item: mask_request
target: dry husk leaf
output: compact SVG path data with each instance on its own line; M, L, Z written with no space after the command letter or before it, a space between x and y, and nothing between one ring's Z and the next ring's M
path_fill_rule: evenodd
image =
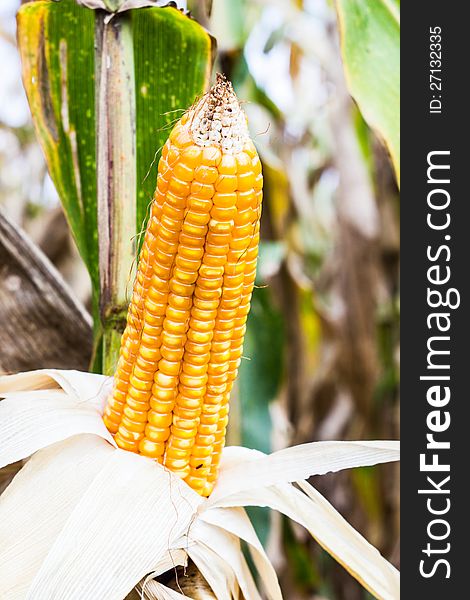
M306 528L312 536L376 597L391 600L399 597L399 572L330 505L324 497L304 480L313 475L398 460L399 454L397 442L318 442L290 448L268 455L247 448L229 447L224 450L219 480L209 500L199 496L174 474L152 460L116 448L100 417L110 388L110 378L73 371L46 370L0 378L0 436L0 468L27 458L26 463L0 497L0 598L7 600L91 600L95 598L123 600L139 582L154 598L173 599L187 597L152 579L191 558L219 600L234 600L242 596L247 600L283 600L277 577L243 507L264 505L283 513ZM241 539L247 543L260 579L257 585L241 551Z

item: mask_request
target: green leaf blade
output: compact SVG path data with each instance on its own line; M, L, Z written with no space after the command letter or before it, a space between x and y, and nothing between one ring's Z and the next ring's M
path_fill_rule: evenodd
M172 7L166 8L148 8L132 11L136 89L137 181L137 232L144 228L148 212L148 207L154 193L156 182L156 169L162 148L175 122L194 101L208 86L212 56L212 42L210 37L200 25Z
M81 255L87 266L95 289L98 282L96 196L96 152L94 106L95 89L94 78L94 13L79 6L72 0L63 0L59 3L46 1L23 4L18 14L18 38L23 67L23 80L33 116L37 134L45 155L50 174L63 204L67 218Z
M357 103L366 121L384 141L390 153L398 181L400 177L400 111L399 107L400 93L400 29L398 4L393 0L336 0L341 37L342 56L349 90Z

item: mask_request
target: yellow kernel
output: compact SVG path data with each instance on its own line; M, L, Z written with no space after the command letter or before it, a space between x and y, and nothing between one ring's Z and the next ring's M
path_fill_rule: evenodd
M215 341L215 339L212 343L211 348L213 353L224 352L231 349L231 342L230 340L226 341Z
M180 296L171 292L168 296L168 304L172 307L176 309L186 310L191 308L192 303L191 298L184 296ZM186 258L181 260L187 260ZM190 261L193 262L198 262L196 261ZM183 266L185 265L180 265Z
M199 275L197 279L197 288L205 290L216 290L220 288L221 284L221 277L214 278L204 277Z
M150 285L148 289L148 298L157 306L160 304L166 304L168 297L168 292L158 289L154 286Z
M226 193L222 193L218 192L214 194L213 201L213 206L223 208L236 208L237 196L236 192Z
M188 419L182 418L177 415L173 414L173 419L172 434L173 432L173 428L188 430L195 432L199 426L199 417Z
M184 347L178 348L170 348L166 346L162 346L161 349L161 356L169 361L179 361L182 359L184 351Z
M139 450L142 455L152 458L157 458L163 455L164 449L164 442L156 442L143 438L139 443Z
M177 376L167 375L165 373L158 371L155 375L155 385L160 386L164 388L171 388L177 385L178 381Z
M178 349L183 346L186 340L186 336L182 334L175 334L164 330L162 333L162 344L170 348L174 348Z
M223 154L220 163L218 167L219 173L225 175L236 175L237 171L237 164L236 160L234 156L229 154Z
M188 474L189 476L190 468L187 459L173 459L167 455L164 460L164 465L171 470L177 475L184 479Z
M166 200L166 204L167 203L173 207L179 209L185 208L186 206L186 196L182 196L178 194L172 193L171 191L167 191L165 196Z
M222 158L222 154L220 148L214 146L211 146L203 148L202 157L201 163L208 166L218 166Z
M226 262L226 257L230 247L228 241L230 240L230 236L221 236L218 234L213 233L209 233L208 240L211 240L206 243L206 254L204 258L204 264L210 264L210 260L217 256L224 258L224 265ZM220 242L224 242L224 240L227 240L227 243L220 243L218 246L214 241L215 236L219 238ZM223 266L222 264L217 266Z
M170 426L172 422L172 413L170 412L165 414L159 413L151 409L148 413L148 422L157 428L161 429L166 428Z
M184 321L179 321L173 320L167 317L164 321L163 328L164 326L164 331L170 334L181 335L185 334L187 329L187 323Z
M158 301L153 301L152 296L151 298L149 294L145 302L145 309L149 312L154 316L161 316L165 314L165 303Z
M150 405L152 409L156 412L164 414L172 411L175 404L176 390L165 390L161 390L167 392L167 398L163 393L161 396L153 391L153 395L150 400Z
M194 171L194 176L195 180L199 182L213 184L217 179L219 175L218 170L214 167L203 165L199 165Z
M185 148L184 149L181 155L182 160L188 167L193 168L197 167L200 163L202 155L202 150L198 145L193 144Z
M211 341L213 336L213 330L202 332L193 329L189 329L187 336L188 340L192 341L196 343L203 344Z
M211 218L209 225L211 232L215 232L215 233L231 235L234 224L234 220L227 221L219 220Z
M233 237L230 241L230 248L232 249L245 251L248 247L249 246L252 239L252 235L248 235L242 238L238 237Z
M211 199L205 199L192 196L189 196L188 201L188 209L196 212L205 213L209 213L211 209L213 204Z
M133 452L136 452L138 448L138 441L130 441L123 438L119 431L118 431L115 436L115 441L119 448Z
M164 213L163 213L160 220L160 226L164 226L168 230L172 231L179 228L181 225L181 221L177 220L173 218Z
M226 254L228 250L225 246L229 245L232 239L231 233L229 232L220 233L214 230L209 230L209 233L207 234L207 238L208 250L209 251L214 254L218 254L217 248L223 248ZM214 221L214 226L217 225ZM210 221L210 226L212 223Z
M144 391L150 391L152 386L152 380L151 376L146 378L143 380L140 379L134 375L133 374L130 378L129 382L130 386L132 386L139 390Z
M205 237L208 229L206 225L199 225L191 223L185 220L182 227L182 233L183 233L189 236L200 237Z
M246 191L237 191L237 206L240 211L249 208L253 208L256 201L256 194L253 190Z
M220 175L215 183L215 190L218 192L233 192L237 190L238 181L237 176L233 175Z
M210 467L211 465L212 457L196 457L192 456L189 461L190 466L196 469L204 467Z
M203 248L204 246L204 236L197 235L193 236L194 235L189 235L185 232L181 232L179 237L180 245L179 249L179 253L181 253L181 248L183 247L195 249L195 250L200 249L202 250L201 255L202 256L204 252Z
M184 217L185 209L182 207L180 208L172 206L169 204L165 203L163 209L163 211L167 216L172 218L178 221L181 221Z
M167 360L163 358L158 362L158 370L162 372L163 374L168 375L178 375L180 370L180 363Z
M177 402L179 407L190 410L200 409L201 400L204 395L205 391L205 386L198 388L190 388L186 386L180 384L179 389L180 389L180 393L177 398Z
M202 244L198 247L185 246L184 244L181 244L178 250L178 254L184 258L190 258L188 259L198 260L202 258L204 254L204 248Z
M135 388L130 387L128 390L127 403L129 403L129 397L135 401L139 402L144 403L148 401L150 396L150 392L146 391L139 390Z
M175 438L184 439L194 439L197 433L197 426L195 427L185 429L172 425L170 429L171 429L171 433ZM168 453L170 450L168 448Z
M206 435L198 434L197 436L196 434L195 442L194 442L196 446L210 446L214 443L215 439L215 435Z
M253 157L257 156L257 152L255 147L252 141L250 140L244 144L243 151L246 152L249 156L253 158Z
M196 419L198 418L200 413L200 409L199 407L192 409L186 408L182 406L178 405L177 405L174 410L173 414L180 418L185 419Z
M227 362L223 363L217 363L211 362L208 367L208 369L209 379L213 380L213 376L217 375L224 374L228 371L229 367L228 363Z
M188 165L184 161L180 161L174 166L173 171L173 175L182 181L188 182L192 181L195 175L195 171Z
M207 371L207 366L206 364L200 365L194 365L190 363L183 363L183 372L191 376L197 376L204 375Z
M145 431L145 436L150 440L154 442L165 442L168 438L170 434L170 429L167 427L156 427L151 424L147 424Z
M219 301L217 299L205 300L195 297L193 300L193 306L201 310L209 311L218 309L219 305Z
M170 290L175 294L189 297L193 294L195 286L193 284L181 282L174 279L172 279L170 283Z
M247 153L241 152L236 155L237 171L238 175L246 173L252 173L252 159Z
M199 388L204 386L207 382L208 378L206 374L196 376L190 375L184 372L180 373L180 380L181 384L190 388Z
M197 298L205 300L213 300L220 297L222 293L222 286L216 289L212 289L208 290L200 287L195 287L194 294Z
M207 436L215 434L217 430L217 424L199 424L198 431L199 435L207 435Z
M108 416L108 412L105 412L103 416L103 421L108 430L113 434L116 434L118 430L119 425L120 424L115 421L111 420L112 419Z
M217 316L217 309L210 310L197 308L195 305L191 310L191 316L197 319L200 319L205 320L203 319L211 320L215 319Z
M127 418L123 417L121 424L119 428L118 433L122 440L132 443L137 443L143 436L142 430L138 428L134 429L133 427L131 428L128 427L129 422ZM126 425L124 425L124 419L126 419Z
M189 320L189 327L194 330L198 332L208 332L213 330L215 326L215 319L210 320L204 319L200 319L193 317Z
M190 362L192 364L206 364L208 361L207 353L211 351L211 343L199 344L195 342L188 340L185 346L184 361Z
M200 420L200 424L213 425L217 426L218 420L219 418L218 413L212 415L206 414L201 414Z
M198 181L193 181L191 184L190 189L188 193L190 192L191 196L197 198L202 199L206 199L208 200L212 198L215 192L215 188L213 184L209 183L205 183Z
M176 126L170 135L170 139L175 146L183 148L183 147L188 146L193 144L192 138L190 134L188 129L184 127L180 127Z
M234 220L236 227L245 225L249 223L253 224L253 223L257 218L257 216L251 208L248 208L241 211L238 209L234 217Z
M223 394L226 390L226 384L214 385L208 382L207 387L207 391L208 393L217 394Z
M147 420L147 411L137 411L128 406L125 406L123 413L130 421L137 423L145 423Z
M176 267L173 272L173 277L179 282L184 283L191 284L195 283L198 276L198 271L188 271L183 269L179 267Z
M174 465L176 461L183 461L179 464L185 464L189 466L189 461L190 451L193 444L193 440L184 440L183 445L182 443L180 448L178 444L173 444L175 438L171 438L171 446L169 442L166 450L164 465L172 469L176 467L172 466ZM170 460L172 465L170 467Z
M211 363L215 363L222 364L227 362L230 358L231 354L230 350L225 350L227 351L219 352L212 352L211 355L210 359Z
M209 222L211 217L210 213L204 212L196 212L191 210L186 214L185 221L188 223L199 226L205 226Z
M208 377L208 383L207 385L213 386L211 387L225 385L229 379L228 374L229 370L229 366L227 363L226 368L227 366L227 372L218 374L210 374Z
M211 213L211 219L214 219L216 221L226 221L230 222L231 227L234 227L234 218L236 214L237 210L235 206L227 207L223 207L213 206Z
M173 244L177 242L179 237L179 229L177 230L170 230L165 227L162 225L161 227L160 225L159 233L160 237L168 242Z
M213 450L211 445L205 446L198 445L194 444L191 453L194 458L198 458L211 457L212 453Z
M206 479L204 478L188 475L185 479L185 481L190 487L196 491L201 492L204 488L206 484Z

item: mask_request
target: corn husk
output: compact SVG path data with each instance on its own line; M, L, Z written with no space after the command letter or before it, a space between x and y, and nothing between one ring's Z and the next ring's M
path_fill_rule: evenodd
M156 598L170 599L186 597L153 579L177 565L185 565L189 556L219 600L233 600L242 595L248 600L283 599L277 577L243 507L266 506L283 513L306 528L317 541L376 597L391 600L399 597L398 571L367 542L306 479L312 475L399 460L397 442L318 442L290 448L267 455L247 448L229 447L224 450L219 480L209 500L200 497L174 474L148 458L117 449L100 416L110 388L110 378L72 371L45 370L0 378L0 454L0 468L25 459L26 463L0 497L0 598L7 600L31 599L80 600L98 598L121 600L138 585ZM241 551L241 539L248 544L258 576L256 582Z

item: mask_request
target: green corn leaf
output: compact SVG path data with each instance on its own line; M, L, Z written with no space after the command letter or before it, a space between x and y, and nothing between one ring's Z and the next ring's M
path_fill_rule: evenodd
M49 171L60 197L80 253L89 270L96 299L98 287L98 245L96 199L96 147L94 102L95 96L94 71L94 12L80 7L72 0L58 3L46 1L35 2L23 5L18 14L18 42L22 60L24 85L26 90L37 134L47 161Z
M384 141L390 153L398 181L400 177L400 166L399 99L400 91L399 68L400 31L399 4L396 0L336 0L341 39L342 53L347 82L352 96L356 101L366 121Z
M195 21L173 7L156 7L128 10L109 19L104 11L96 11L77 4L75 0L41 0L23 5L18 12L18 38L23 68L23 79L38 137L45 155L50 173L60 197L80 253L89 270L93 288L93 309L96 339L100 334L101 326L112 334L108 343L115 346L124 325L133 267L137 252L136 235L143 230L155 186L159 152L169 134L172 124L208 87L213 55L213 42L208 33ZM112 369L113 356L105 369Z

